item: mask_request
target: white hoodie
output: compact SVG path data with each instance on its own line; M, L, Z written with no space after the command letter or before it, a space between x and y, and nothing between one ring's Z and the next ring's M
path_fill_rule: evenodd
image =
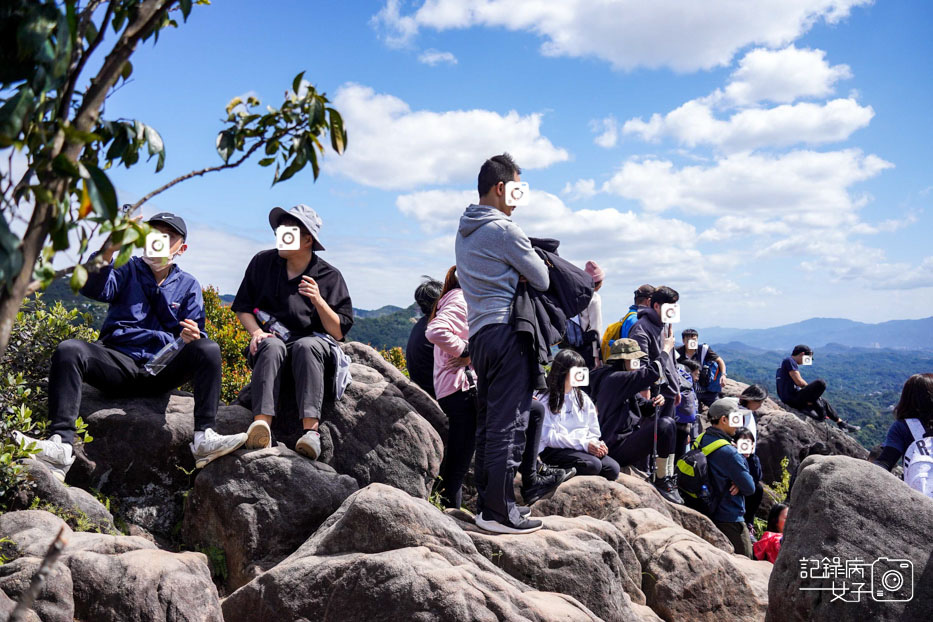
M548 447L570 449L587 452L590 443L599 441L601 434L596 407L588 395L582 392L583 406L579 405L574 390L564 395L562 412L556 414L550 411L547 392L536 398L546 406L546 412L543 423L539 452Z

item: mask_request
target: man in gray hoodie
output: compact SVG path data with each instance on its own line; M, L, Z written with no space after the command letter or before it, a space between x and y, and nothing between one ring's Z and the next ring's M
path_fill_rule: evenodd
M513 478L522 456L532 396L532 370L535 363L533 343L513 331L509 323L513 299L520 279L525 279L535 290L546 291L549 285L548 269L523 232L510 218L514 207L507 204L505 187L508 182L520 180L520 169L507 153L489 159L483 164L478 177L479 204L470 205L461 217L455 245L457 273L468 308L469 351L477 376L478 403L475 472L478 495L476 523L481 528L498 533L527 533L541 528L541 521L526 518L515 502Z

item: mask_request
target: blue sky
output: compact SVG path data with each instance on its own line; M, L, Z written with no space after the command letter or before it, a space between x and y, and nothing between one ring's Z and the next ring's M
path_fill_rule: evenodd
M179 185L148 204L147 211L174 210L189 221L190 251L179 263L203 282L233 293L251 255L274 242L266 217L272 206L308 203L323 215L324 257L343 271L356 307L407 306L422 273L440 277L452 262L457 217L475 196L475 177L484 158L505 150L514 154L534 192L532 205L518 210L514 218L529 234L562 239L562 254L581 264L592 258L609 274L601 293L607 321L622 314L637 284L669 284L681 292L685 323L700 326L766 327L818 316L873 321L929 316L933 293L933 216L932 45L933 5L923 1L810 0L604 1L433 0L413 2L251 2L236 0L195 7L188 22L135 53L133 79L110 98L105 116L137 118L161 131L167 150L166 170L154 175L152 164L111 172L123 200L130 201L178 175L220 162L213 145L228 100L248 92L275 106L299 70L343 112L350 138L346 156L328 153L318 182L308 172L270 189L272 171L251 163Z

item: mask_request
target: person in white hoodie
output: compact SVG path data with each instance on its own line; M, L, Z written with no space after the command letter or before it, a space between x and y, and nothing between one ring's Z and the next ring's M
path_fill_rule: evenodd
M555 357L547 379L548 392L536 398L547 406L539 450L540 457L545 463L566 469L575 468L578 475L600 475L611 481L617 479L620 471L620 464L608 455L608 447L602 440L596 407L590 398L578 387L571 386L571 368L586 366L583 357L573 350L566 349L560 351Z

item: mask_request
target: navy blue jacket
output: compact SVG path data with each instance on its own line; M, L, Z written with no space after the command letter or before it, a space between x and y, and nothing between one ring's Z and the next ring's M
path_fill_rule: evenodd
M745 459L732 444L732 439L719 429L710 426L699 439L701 448L719 439L726 439L731 443L718 449L707 455L707 461L712 491L715 499L719 499L719 503L712 515L713 520L719 522L744 522L745 506L745 496L755 493L755 482L749 472L749 466ZM734 482L739 489L739 494L732 496L729 492L730 484Z
M205 316L201 287L193 276L174 266L160 286L156 282L152 270L141 258L134 256L120 268L114 269L112 263L89 275L81 293L90 298L111 304L98 339L106 346L129 355L139 363L147 361L162 347L177 338L181 332L180 322L185 319L194 319L203 333Z

